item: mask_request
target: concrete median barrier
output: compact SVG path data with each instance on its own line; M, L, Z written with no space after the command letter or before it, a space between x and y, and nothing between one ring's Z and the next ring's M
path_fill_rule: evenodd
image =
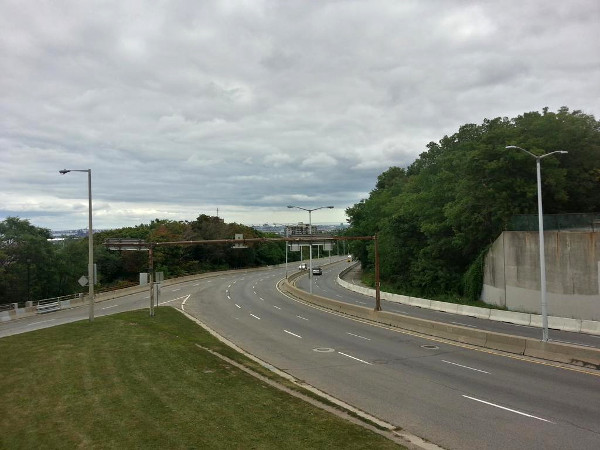
M431 309L431 300L414 297L409 297L408 302L409 305L429 309Z
M531 314L527 313L523 313L501 310L495 310L490 310L490 314L489 319L492 320L523 325L531 325Z
M432 300L430 302L430 309L440 311L456 314L458 313L458 304L444 302Z
M484 319L489 319L491 310L488 308L476 307L464 305L457 305L457 313L462 315L479 318Z
M582 320L581 323L581 332L584 333L592 334L596 335L600 335L600 322L596 321L586 320Z
M537 314L524 313L463 305L418 298L401 296L397 294L389 294L392 296L390 301L396 301L423 308L430 309L463 315L504 322L541 328L542 324L541 316ZM600 335L600 321L564 318L555 316L549 316L550 328L567 331L580 332L596 335ZM352 268L352 266L342 271L338 277L338 283L343 287L352 291L359 292L365 295L375 296L375 292L372 288L367 295L362 287L346 282L342 277ZM388 301L388 293L381 291L381 298Z
M552 329L562 330L566 331L577 332L577 333L581 332L581 320L577 319L557 317L550 316L548 319L548 327Z
M524 354L528 356L555 361L600 370L600 352L598 349L576 346L564 343L550 342L544 342L531 339L526 339L526 346Z
M505 352L523 355L525 351L527 339L522 337L514 336L501 333L487 332L483 332L486 336L485 344L483 346L486 348L503 351Z

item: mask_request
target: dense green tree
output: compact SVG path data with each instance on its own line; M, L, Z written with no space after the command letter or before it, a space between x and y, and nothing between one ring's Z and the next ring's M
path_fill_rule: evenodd
M506 150L506 145L516 145L537 154L566 149L569 155L558 155L542 160L542 170L544 213L595 212L600 204L600 124L592 116L562 108L557 112L527 113L513 119L503 118L484 120L481 125L469 124L460 127L457 133L444 137L437 143L431 142L417 160L405 169L393 167L380 175L370 197L347 209L350 225L349 234L368 235L380 233L381 277L406 292L417 295L463 294L464 275L486 249L496 238L514 214L535 214L537 210L536 166L534 159L519 150ZM373 259L369 244L358 243L353 246L364 267L369 268Z
M9 217L0 223L0 303L5 303L39 299L53 292L55 273L52 244L47 240L52 236L49 230L31 225L28 220L24 220L14 217Z

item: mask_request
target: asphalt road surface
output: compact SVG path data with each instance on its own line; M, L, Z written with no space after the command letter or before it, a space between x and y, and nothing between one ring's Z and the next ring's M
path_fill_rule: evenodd
M600 449L600 372L494 353L434 339L426 339L406 332L364 323L303 304L280 293L275 286L286 273L281 267L268 270L242 272L184 283L161 289L161 303L183 309L247 351L298 378L358 408L445 448L502 449ZM87 318L87 306L0 324L0 336ZM342 263L324 269L324 275L312 286L315 293L322 295L326 292L346 300L370 302L368 298L337 287L334 278L346 264ZM139 294L96 304L96 315L111 314L123 310L147 307L147 294Z
M542 337L542 328L513 324L431 310L382 300L381 304L384 311L396 312L400 314L479 329L538 339ZM322 296L345 302L367 307L375 307L375 298L350 291L340 286L336 281L342 267L338 264L334 267L324 267L323 276L313 276L313 293ZM549 341L575 344L592 347L600 348L600 336L580 333L569 332L549 329ZM346 274L344 280L360 285L360 271L358 267ZM296 285L304 290L309 292L308 277L303 277Z

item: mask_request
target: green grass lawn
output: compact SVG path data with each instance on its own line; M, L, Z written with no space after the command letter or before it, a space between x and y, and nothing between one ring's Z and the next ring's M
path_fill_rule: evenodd
M382 449L399 447L392 441L269 386L202 349L198 345L214 350L249 366L258 366L224 345L174 309L163 306L154 318L150 318L147 311L138 311L98 318L92 324L84 321L0 339L0 449L65 448L237 448L241 449L330 448Z

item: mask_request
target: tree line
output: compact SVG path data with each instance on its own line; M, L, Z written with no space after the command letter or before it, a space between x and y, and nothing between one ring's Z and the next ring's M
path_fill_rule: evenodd
M87 291L76 282L83 275L87 276L88 252L88 238L70 238L52 243L50 230L32 225L29 221L15 217L9 217L0 223L0 304L36 300ZM153 242L229 239L233 239L235 234L243 234L245 239L279 236L262 233L250 227L235 223L225 223L221 218L201 214L195 221L154 220L149 223L94 233L94 260L98 268L98 289L139 282L139 272L149 272L148 251L109 251L102 243L109 238L130 238ZM231 244L156 247L154 251L154 268L169 278L210 271L278 264L285 263L285 242L255 243L244 249L234 249ZM288 261L299 261L300 252L288 252Z
M557 154L542 160L542 189L545 214L597 212L600 205L600 123L591 115L563 107L556 111L529 112L510 119L505 117L486 120L481 124L465 124L454 134L428 144L427 149L409 167L391 167L380 175L369 196L346 210L350 227L347 232L351 235L379 235L382 281L399 293L434 298L458 296L477 301L481 292L483 272L483 258L488 248L506 227L511 218L518 214L537 214L536 164L534 158L516 149L506 149L506 145L516 145L538 155L557 150L566 150L569 154ZM351 248L367 271L373 270L373 248L371 243L355 242Z

